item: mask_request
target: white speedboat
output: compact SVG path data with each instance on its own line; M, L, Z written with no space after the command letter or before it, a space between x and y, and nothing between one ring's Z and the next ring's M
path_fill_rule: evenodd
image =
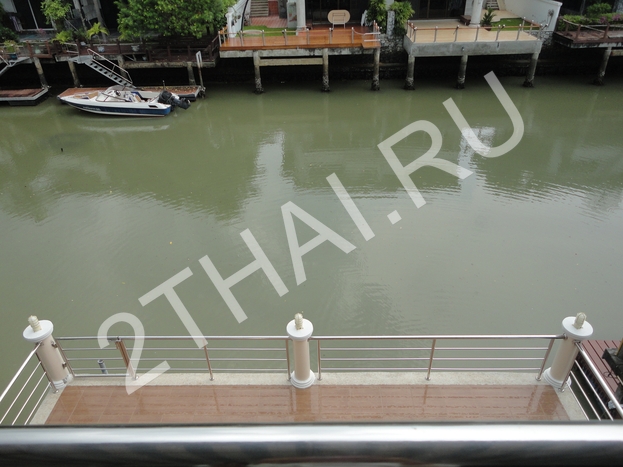
M79 109L93 113L123 116L167 116L175 106L187 109L190 105L189 99L180 99L177 95L165 90L157 92L132 89L121 86L113 86L103 91L79 92L71 95L59 97L61 101Z

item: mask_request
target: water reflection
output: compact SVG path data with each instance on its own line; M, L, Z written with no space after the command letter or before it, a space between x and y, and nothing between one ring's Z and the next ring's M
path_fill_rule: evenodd
M21 331L24 314L36 309L63 328L63 334L91 334L113 312L126 311L138 315L150 334L185 334L185 330L164 298L142 308L136 299L188 266L194 274L179 286L179 295L205 334L278 334L294 311L306 311L321 334L461 332L556 332L562 316L591 308L594 328L608 332L623 294L614 284L622 273L620 245L623 174L618 132L621 122L616 86L598 89L549 82L528 91L512 81L504 84L524 120L526 132L518 147L502 158L486 159L473 153L441 103L451 96L482 140L495 147L511 137L510 121L484 81L461 93L441 86L409 93L388 84L381 93L370 94L358 83L336 83L331 94L286 87L253 97L245 86L214 89L205 100L161 120L91 118L49 100L35 109L0 109L10 135L0 141L0 234L4 241L0 262L11 266L0 271L0 293L10 312L11 332ZM417 170L411 177L428 204L417 210L376 145L416 120L428 120L440 129L444 141L438 156L475 172L464 180L430 167ZM256 273L231 289L250 319L239 326L197 261L207 253L225 278L254 259L238 234L249 227L290 291L280 299L263 273ZM279 206L291 201L358 247L347 255L326 242L303 257L308 280L297 287ZM325 179L335 172L377 236L365 242ZM403 165L426 153L432 141L421 131L394 146ZM301 243L317 234L300 222L296 226ZM396 209L403 219L392 226L386 215Z

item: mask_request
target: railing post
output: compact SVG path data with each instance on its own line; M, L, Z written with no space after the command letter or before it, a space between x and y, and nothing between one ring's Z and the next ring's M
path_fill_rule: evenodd
M475 38L474 42L477 42L480 28L480 25L477 25L476 27L476 31Z
M121 355L128 372L132 379L136 380L138 377L135 370L132 365L129 354L128 355L127 349L123 340L118 337L115 342L115 346L119 351Z
M322 380L321 365L322 365L321 360L321 341L317 339L317 356L318 376L318 381Z
M303 319L302 313L297 313L294 320L290 321L286 328L288 335L293 342L295 368L291 375L290 381L294 387L301 389L308 388L314 384L315 376L310 367L310 360L309 339L313 332L313 325L309 320Z
M36 354L55 392L60 389L64 388L72 378L62 357L59 351L52 335L53 329L53 324L47 320L43 320L39 321L36 316L30 316L28 320L30 325L23 330L23 337L28 341L39 345Z
M436 339L433 339L431 347L431 353L430 355L428 368L427 375L425 379L430 382L430 374L432 369L432 365L433 361L435 348L436 344Z
M284 40L284 44L287 45L287 30L285 29L283 30Z
M438 26L435 26L434 39L434 41L432 42L436 43L438 28Z
M565 338L558 349L551 367L545 370L543 374L544 380L557 389L562 390L569 384L568 380L570 372L578 352L575 343L589 338L593 333L593 327L585 320L586 316L584 313L578 313L577 317L566 317L562 322Z
M207 345L206 345L202 348L204 348L204 351L206 359L209 372L210 376L210 380L213 381L214 379L210 361L208 352Z

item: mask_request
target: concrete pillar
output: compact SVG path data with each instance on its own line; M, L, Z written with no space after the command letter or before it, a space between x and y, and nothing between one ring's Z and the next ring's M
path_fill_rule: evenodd
M260 64L260 59L258 51L253 51L253 59L255 75L255 93L260 94L264 92L261 81Z
M612 51L612 47L607 47L609 48L605 49L603 55L597 78L594 80L594 84L599 85L604 85L603 79L605 75L606 68Z
M565 386L569 386L568 377L578 352L575 343L589 338L593 333L593 327L586 321L584 321L586 316L581 312L575 317L568 317L563 320L562 324L564 333L566 338L561 344L554 358L552 366L544 371L543 377L549 384L558 389L563 390Z
M42 68L41 63L38 57L33 57L33 62L40 80L41 86L44 87L48 87L48 84Z
M74 62L71 61L67 61L73 79L74 87L81 87L81 84L78 77L76 67Z
M187 62L187 69L189 81L189 85L196 85L196 83L193 69L192 62Z
M322 91L323 92L330 92L329 81L329 62L328 49L324 47L322 55L323 64Z
M467 53L461 56L461 58L459 72L456 87L458 89L464 89L465 85L466 70L468 58L468 57Z
M483 0L472 0L471 7L469 15L471 16L470 27L475 27L479 25L482 14L483 6ZM471 2L468 0L466 3L466 15L467 13L468 4Z
M71 376L65 365L65 363L52 337L53 325L49 320L43 320L39 321L36 316L30 316L29 321L30 325L23 330L23 337L28 341L40 345L36 353L51 384L55 391L64 388L71 379Z
M311 336L313 332L313 326L311 322L303 318L302 313L297 313L294 320L290 321L286 328L289 337L293 341L295 368L291 375L291 382L294 387L302 389L312 386L315 380L315 376L310 367L310 353L308 340Z
M297 22L297 31L304 31L306 28L305 0L296 0Z
M539 55L539 51L532 54L532 55L528 70L525 81L524 80L523 86L532 88L534 85L533 83L537 64Z
M380 72L380 48L376 48L374 51L374 60L373 75L371 87L371 90L376 91L380 90L380 80L379 76Z
M405 90L414 90L414 74L415 60L415 56L409 54L408 58L407 75L404 87Z

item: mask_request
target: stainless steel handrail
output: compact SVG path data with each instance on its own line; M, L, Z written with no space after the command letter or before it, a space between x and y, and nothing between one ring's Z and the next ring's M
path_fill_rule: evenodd
M599 371L590 359L588 355L582 346L580 342L575 342L577 349L578 347L579 354L583 359L586 364L590 370L593 376L596 380L608 398L613 404L615 409L621 418L623 418L623 409L618 401L616 397L602 376Z
M426 379L430 381L431 371L538 371L537 379L539 381L555 339L563 339L564 335L480 335L331 336L312 336L309 340L316 340L316 370L321 380L323 371L426 371ZM116 345L123 358L113 357L109 360L124 360L125 370L115 376L122 376L126 372L135 378L137 370L131 363L130 353L125 346L125 342L140 339L143 343L163 341L193 341L204 339L209 342L239 342L280 341L285 342L285 358L278 356L283 354L284 349L275 347L232 345L207 346L203 349L204 357L185 355L181 352L197 352L203 348L187 347L146 346L143 351L171 352L162 357L152 355L139 359L145 362L155 362L165 359L179 364L170 370L175 372L184 371L205 372L201 367L188 367L204 360L212 380L215 372L256 372L283 371L282 363L286 362L288 379L290 375L289 337L283 336L110 336L108 341ZM109 368L109 375L104 375L94 371L97 367L85 368L84 362L97 360L100 356L83 356L85 351L93 354L98 348L83 345L73 348L60 345L83 340L97 340L96 336L79 337L60 337L56 340L75 376L114 376L118 368ZM549 346L476 346L440 346L441 341L493 340L549 340ZM377 342L416 342L429 341L432 345L382 346L321 346L329 341L346 343L365 340L368 345ZM530 354L522 356L517 355L493 356L481 355L465 356L465 352L487 352L516 351L541 352L545 350L545 356ZM478 362L516 362L516 365L489 367ZM518 362L542 362L534 368L518 365ZM443 366L450 362L470 362L471 366ZM389 362L381 368L372 367L372 362ZM251 356L236 355L250 350L259 354ZM238 367L241 361L252 365L251 369ZM82 362L81 368L72 367L70 362ZM213 363L223 363L226 367L214 368ZM352 355L353 350L366 354L361 356ZM443 362L441 367L433 367L434 362ZM427 361L423 366L407 366ZM426 355L417 355L412 352L426 352ZM452 355L451 352L463 352L463 355ZM335 366L330 367L326 366L327 362Z
M194 466L208 463L212 466L253 465L292 465L303 463L312 466L331 465L377 465L381 464L406 465L503 465L510 466L537 465L620 465L623 454L623 424L597 424L585 422L520 423L463 423L343 424L218 425L214 426L146 426L52 427L8 428L0 430L0 458L5 465L36 466L86 465L145 466Z

